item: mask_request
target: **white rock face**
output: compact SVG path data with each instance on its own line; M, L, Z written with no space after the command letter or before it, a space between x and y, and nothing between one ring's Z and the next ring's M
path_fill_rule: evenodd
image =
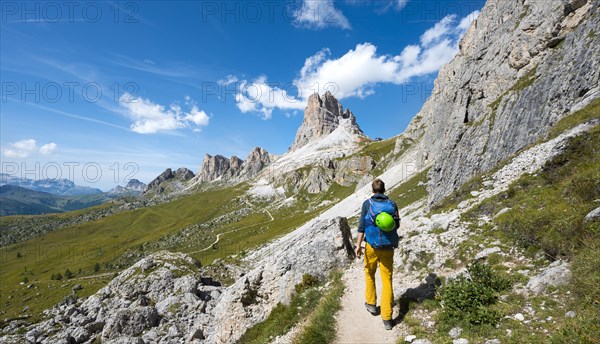
M552 125L565 116L583 107L600 96L600 35L591 35L600 26L599 1L580 0L539 1L535 0L513 1L489 0L460 43L460 51L454 59L440 70L432 95L405 132L423 134L420 146L423 156L435 163L429 175L430 204L437 202L477 174L487 171L508 157L547 134Z

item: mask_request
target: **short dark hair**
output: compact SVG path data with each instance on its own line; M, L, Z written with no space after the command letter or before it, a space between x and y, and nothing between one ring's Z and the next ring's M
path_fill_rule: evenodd
M372 183L372 189L373 193L376 193L381 194L385 193L385 184L381 179L377 178Z

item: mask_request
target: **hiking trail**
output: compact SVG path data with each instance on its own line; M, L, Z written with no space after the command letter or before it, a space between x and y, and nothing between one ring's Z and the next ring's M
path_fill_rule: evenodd
M354 261L350 267L344 272L343 281L346 286L345 292L342 298L342 308L336 316L337 328L338 333L335 344L365 343L381 344L386 343L396 343L403 333L401 324L397 324L393 329L389 331L385 329L380 315L374 316L369 313L364 306L365 300L365 281L362 258ZM378 307L380 303L381 280L378 269L376 276L376 282L378 294ZM393 309L393 316L396 317L399 312L399 308L396 304Z

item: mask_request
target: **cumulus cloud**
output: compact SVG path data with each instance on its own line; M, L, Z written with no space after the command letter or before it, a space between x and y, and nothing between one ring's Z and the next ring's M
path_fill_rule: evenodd
M56 150L57 149L57 145L54 143L49 143L41 146L39 150L40 154L45 155L49 155L53 154Z
M303 0L298 8L292 10L291 14L293 18L293 24L298 27L313 29L322 29L328 27L338 27L344 29L351 29L351 26L348 20L340 10L335 6L335 2L332 0Z
M54 153L57 148L57 144L53 143L43 144L38 151L37 141L34 139L25 139L23 140L17 141L9 144L10 148L4 149L3 152L4 155L9 158L26 158L35 153L38 152L43 155L49 155Z
M263 119L270 119L274 108L297 110L303 109L305 105L304 102L289 94L286 89L295 89L294 85L284 85L270 84L265 76L261 76L253 81L248 81L244 80L238 83L238 92L235 97L237 105L241 112L245 113L250 112L256 112L261 113Z
M177 130L183 128L192 128L194 131L202 126L207 126L209 123L209 116L203 111L201 111L190 97L185 97L185 105L191 109L185 112L179 104L173 104L165 106L140 97L136 97L128 93L124 93L119 100L119 105L126 110L125 113L133 122L130 127L132 131L142 134L154 134L160 132Z
M262 76L251 82L244 80L240 81L240 90L236 97L237 106L243 112L253 112L262 113L262 117L266 119L270 118L275 107L285 111L303 109L309 96L314 92L323 93L330 90L338 99L353 97L364 98L374 93L377 85L385 83L398 85L408 83L414 78L437 72L442 66L450 61L459 51L459 41L479 14L478 10L463 18L459 19L455 14L447 16L421 35L418 44L408 45L397 55L378 54L376 46L370 43L359 44L338 58L332 57L330 50L326 48L307 58L296 79L287 87L282 88L267 84L267 78ZM238 80L231 76L227 79Z

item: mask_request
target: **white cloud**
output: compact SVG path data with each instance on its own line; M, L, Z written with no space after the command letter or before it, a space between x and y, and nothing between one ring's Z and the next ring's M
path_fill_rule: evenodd
M17 141L9 144L10 148L4 149L3 153L6 157L13 158L26 158L34 153L38 152L37 141L34 139L25 139L23 140ZM58 144L52 143L42 145L39 149L39 153L43 155L49 155L55 152Z
M377 53L377 47L370 43L359 44L354 48L338 58L332 58L329 49L323 49L307 58L293 84L297 91L295 96L290 95L291 87L282 88L267 85L265 75L252 82L241 80L241 91L236 95L237 106L243 112L260 112L265 120L271 117L273 109L278 108L282 110L300 110L304 108L307 98L314 92L323 93L329 89L338 99L350 97L364 98L374 93L377 85L382 83L401 84L407 83L413 78L437 72L442 66L450 61L459 51L458 44L469 25L480 13L477 11L460 20L454 14L444 18L421 36L419 44L406 46L398 55L382 55Z
M4 150L3 152L6 157L13 158L25 158L35 151L37 147L36 144L36 140L32 139L22 140L8 144L12 147Z
M357 46L338 59L330 59L326 60L319 56L319 65L313 64L314 56L308 58L305 65L310 64L312 68L303 68L299 77L295 81L299 88L301 97L305 99L315 91L322 93L329 90L341 99L352 96L364 97L372 93L371 87L380 82L393 82L397 73L398 65L390 56L377 56L375 46L369 43L364 43ZM321 51L316 55L321 55Z
M229 75L224 79L218 80L218 83L221 85L227 86L235 83L239 81L237 77L233 75Z
M456 19L456 15L448 15L425 32L421 37L421 46L428 46L436 42L442 38L446 36L453 31Z
M265 76L260 76L255 80L250 82L246 80L242 80L239 84L239 89L236 98L237 107L244 113L251 112L261 112L263 119L270 119L274 108L287 109L295 109L297 110L304 109L305 103L289 94L286 90L289 87L281 86L274 84L269 84ZM293 85L288 85L291 89Z
M49 143L41 146L39 150L40 154L45 155L49 155L53 154L56 150L57 146L57 144L53 143Z
M184 120L192 122L198 127L203 126L207 126L209 123L209 116L203 111L199 110L197 106L193 105L190 111L190 112L185 115ZM194 129L198 129L200 128L196 128Z
M478 17L481 11L477 10L476 10L461 20L458 26L458 29L464 32L468 30L474 20L475 21Z
M322 29L328 27L338 27L344 29L351 29L351 26L348 20L340 10L335 5L334 0L303 0L301 5L291 13L294 20L293 24L299 27L314 29Z
M208 125L209 121L209 116L203 111L199 110L190 97L186 95L185 100L187 106L191 107L190 111L186 112L182 110L181 106L177 104L172 104L167 107L153 102L151 100L133 96L128 93L124 93L119 100L119 105L125 109L128 117L134 121L130 127L132 131L142 134L152 134L164 131L169 131L196 126L194 129L200 129L199 127Z

